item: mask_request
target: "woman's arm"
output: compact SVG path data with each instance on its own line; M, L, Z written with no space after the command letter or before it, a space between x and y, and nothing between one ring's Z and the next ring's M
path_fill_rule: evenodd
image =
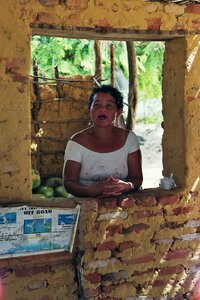
M136 150L138 151L129 154L128 157L128 176L127 181L133 184L133 188L135 189L139 189L141 186L143 181L142 164L141 152L140 150Z
M131 191L132 190L137 190L141 187L143 179L142 169L141 162L141 154L140 150L138 150L134 152L129 154L127 159L128 161L128 176L127 181L124 181L118 178L115 178L111 176L108 178L108 182L102 194L103 197L117 196L123 193L127 193Z
M64 186L67 191L68 192L75 196L80 197L93 197L102 195L103 191L104 191L107 184L108 184L108 180L105 180L99 183L88 186L80 184L79 179L80 172L81 168L81 164L77 162L70 160L68 160L65 165L63 175L64 182Z
M112 176L108 177L106 180L94 185L86 186L79 183L79 177L81 168L81 164L77 162L70 160L67 161L65 166L64 173L64 185L67 191L75 196L86 197L105 196L103 197L116 196L122 194L122 193L131 191L133 189L139 189L142 183L143 179L141 163L141 153L139 149L137 151L129 154L127 160L128 158L128 176L127 181L123 181L117 178L113 178Z

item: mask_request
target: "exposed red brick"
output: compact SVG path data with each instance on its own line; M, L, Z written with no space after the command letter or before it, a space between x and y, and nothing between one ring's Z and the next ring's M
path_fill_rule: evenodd
M101 202L104 207L110 209L108 208L112 208L116 207L117 201L117 199L115 198L111 198L107 199L104 199L106 200L102 199Z
M151 207L156 205L157 204L156 197L151 195L150 196L148 195L142 194L144 195L139 195L139 197L136 197L136 204L138 205L142 205L144 207Z
M99 18L98 23L95 24L95 27L99 28L103 31L105 31L113 26L111 26L111 25L105 17L104 19L100 19Z
M177 215L175 216L183 214L187 214L193 210L193 207L189 206L185 207L178 207L174 209L173 210L174 215Z
M12 79L14 82L18 82L27 83L28 81L28 77L21 74L17 72L14 72L13 70L6 68L6 72L4 73L9 74L10 74Z
M138 223L140 224L135 224L126 229L124 229L124 231L125 233L134 232L138 233L143 230L145 230L149 228L149 225L142 223Z
M25 87L23 83L18 87L17 86L17 90L20 92L18 93L24 93L25 91Z
M195 285L193 289L193 295L195 300L199 300L200 298L200 280L198 280L200 279L196 280Z
M200 29L200 20L193 20L192 23L194 29Z
M200 4L189 4L191 5L187 5L185 9L186 14L187 13L200 14Z
M188 103L191 102L196 99L194 96L187 96L186 100Z
M122 226L121 224L119 225L111 225L106 228L106 237L112 236L117 233L118 234L122 234Z
M87 201L87 199L84 203L84 211L87 212L91 212L89 211L96 212L97 212L99 208L99 201L97 200L93 200Z
M127 249L132 248L138 247L140 244L133 241L124 241L126 242L122 242L119 246L119 251L121 252Z
M142 211L137 211L134 213L136 216L136 218L145 218L154 217L160 215L162 215L162 211L160 210L155 211L147 210L140 210Z
M108 273L104 275L102 275L101 280L102 281L110 281L117 280L115 281L123 280L127 278L127 272L125 271L118 271L120 272L116 272Z
M38 22L50 24L55 23L57 19L56 16L50 13L44 12L42 12L38 14L37 19Z
M102 291L107 294L108 293L109 293L115 289L115 287L112 283L111 285L105 286L102 287Z
M153 19L149 19L148 22L148 29L151 30L159 30L162 23L161 19L159 18L151 18Z
M94 5L97 6L103 7L103 1L101 0L94 0Z
M152 284L153 287L159 287L167 285L166 284L166 282L165 281L156 279L156 280L153 281Z
M85 275L85 279L91 282L92 283L97 283L101 281L101 275L97 273L93 273Z
M166 223L162 223L160 226L160 229L165 229L166 228L171 229L175 229L181 226L180 225L180 224L176 222L164 222Z
M185 268L181 265L176 265L178 266L164 267L159 269L159 275L167 275L171 274L173 275L174 273L178 274L182 272L184 269Z
M15 57L13 58L8 59L6 63L6 67L9 69L16 69L20 68L24 63L25 65L25 60L20 58Z
M118 200L118 206L122 208L129 208L134 206L132 205L134 205L136 201L135 198L131 197L125 197L127 198L123 198Z
M98 243L97 246L97 250L111 250L115 249L116 245L116 242L114 241L106 241L102 243Z
M154 260L154 254L152 253L148 254L146 256L138 257L133 257L129 259L123 258L121 258L122 262L128 264L138 264L150 262Z
M195 276L195 274L189 274L181 283L180 281L180 286L181 286L186 290L190 290L193 285L193 281Z
M84 296L87 297L97 297L100 293L100 288L98 287L95 289L85 289L84 292Z
M70 11L72 12L69 16L68 18L68 22L71 26L81 24L81 16L79 12L79 11L74 12L75 11Z
M88 0L66 0L66 4L67 8L72 9L86 9L88 5Z
M180 259L188 257L189 253L190 255L191 249L179 249L177 250L170 250L170 251L165 253L164 258L166 260Z
M157 199L160 204L164 206L167 205L171 205L179 202L179 198L175 195L165 195L161 196L158 196Z

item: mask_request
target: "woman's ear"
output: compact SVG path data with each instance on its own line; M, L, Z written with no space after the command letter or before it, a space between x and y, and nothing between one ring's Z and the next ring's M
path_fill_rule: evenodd
M123 113L123 109L121 108L122 109L118 109L117 113L117 117L118 117Z

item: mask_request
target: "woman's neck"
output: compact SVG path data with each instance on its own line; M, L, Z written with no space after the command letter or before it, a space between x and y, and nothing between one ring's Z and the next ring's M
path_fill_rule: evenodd
M113 138L113 134L116 130L116 127L112 125L113 126L105 127L93 127L93 133L96 138L100 138L102 140L106 140L111 138L112 136Z

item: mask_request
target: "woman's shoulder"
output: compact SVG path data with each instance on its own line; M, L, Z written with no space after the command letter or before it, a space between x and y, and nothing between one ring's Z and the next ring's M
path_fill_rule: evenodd
M133 132L129 130L121 127L116 127L116 132L119 136L123 136L126 137L130 134L129 133Z
M90 135L91 129L89 126L88 128L86 128L74 134L70 139L70 140L79 144L84 144L84 141L87 140L89 133Z

